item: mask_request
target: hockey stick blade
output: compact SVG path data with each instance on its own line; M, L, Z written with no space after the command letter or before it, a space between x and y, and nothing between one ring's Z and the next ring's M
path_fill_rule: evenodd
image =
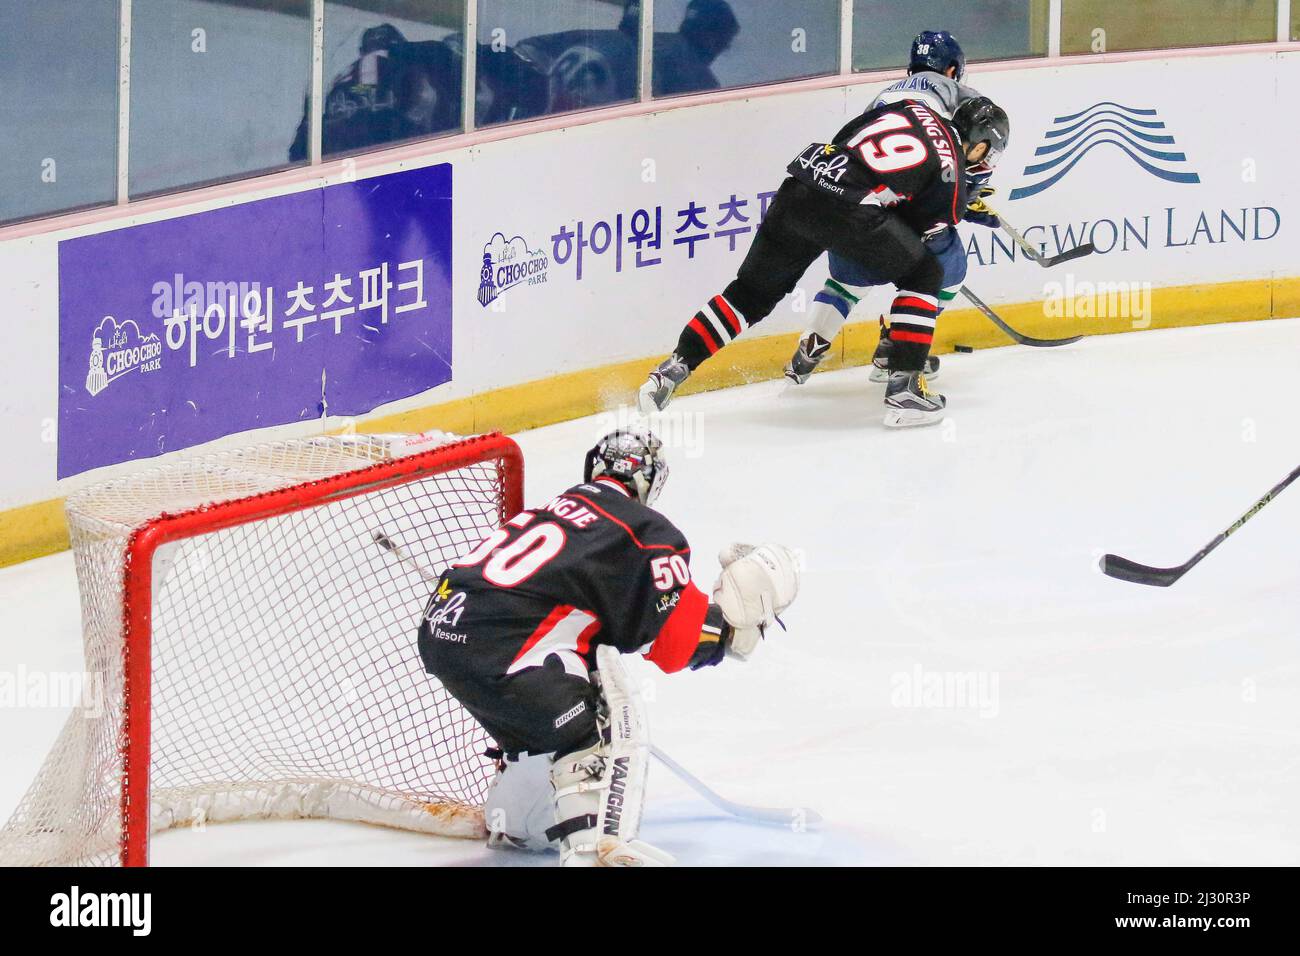
M1160 587L1170 587L1189 569L1185 566L1170 568L1158 568L1147 566L1113 554L1104 554L1101 560L1101 569L1107 576L1128 582Z
M1085 243L1047 259L1040 259L1040 264L1048 268L1090 255L1095 251L1095 246L1091 243Z
M691 789L719 809L739 819L772 826L810 828L819 827L823 821L821 816L811 809L803 808L764 808L745 805L728 800L715 792L656 746L651 745L650 753Z
M1012 328L976 295L963 285L960 291L981 313L1006 334L1019 344L1031 347L1046 348L1056 347L1071 344L1080 340L1083 336L1076 336L1058 339L1041 339L1025 335Z
M1102 557L1101 570L1107 575L1121 580L1155 586L1167 587L1173 584L1244 525L1300 476L1300 467L1297 467L1259 499L1237 520L1213 539L1184 564L1173 568L1155 568L1139 564L1115 555L1107 554Z

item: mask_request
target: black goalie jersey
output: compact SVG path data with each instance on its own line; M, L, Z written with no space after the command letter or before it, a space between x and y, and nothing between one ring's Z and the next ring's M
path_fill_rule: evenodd
M829 144L813 143L789 164L788 173L825 195L850 203L894 208L905 221L921 234L938 225L954 225L961 221L965 207L965 161L958 136L951 124L923 103L911 100L875 106L842 128Z
M595 663L595 647L605 643L625 652L640 652L666 672L684 669L699 646L709 601L690 579L688 542L668 519L634 499L616 482L600 479L574 487L539 508L521 512L446 571L427 606L420 632L421 654L428 671L442 675L451 672L499 675L501 679L555 659L571 674L584 678Z

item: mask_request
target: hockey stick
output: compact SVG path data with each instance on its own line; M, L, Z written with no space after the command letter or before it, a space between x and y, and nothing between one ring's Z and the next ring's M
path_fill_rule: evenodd
M1083 336L1076 336L1059 339L1041 339L1023 335L1008 325L987 305L980 299L967 287L963 285L960 290L965 296L981 313L1006 334L1019 344L1034 347L1055 347L1069 344L1079 341Z
M692 790L719 809L741 820L775 826L791 827L797 823L805 827L819 827L822 823L822 817L813 810L805 808L766 808L744 805L726 799L715 792L656 746L651 745L649 752Z
M1234 523L1216 537L1184 564L1169 568L1159 568L1143 565L1113 554L1105 554L1101 560L1101 570L1107 575L1120 580L1158 587L1167 587L1172 585L1244 524L1300 476L1300 467L1298 467L1271 489Z
M1045 269L1092 254L1095 250L1095 246L1091 242L1082 244L1052 257L1045 257L999 213L989 211L998 217L1000 226L1013 240L1026 256Z
M695 792L720 809L740 819L760 823L792 827L797 822L809 827L821 825L822 819L815 811L801 808L777 809L752 807L729 801L719 795L657 747L651 745L650 752ZM411 556L395 541L382 531L373 531L372 538L375 543L398 561L412 569L428 582L435 585L441 581Z

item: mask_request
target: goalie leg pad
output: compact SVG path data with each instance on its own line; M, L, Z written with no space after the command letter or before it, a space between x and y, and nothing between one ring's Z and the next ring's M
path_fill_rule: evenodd
M616 648L601 645L597 650L598 673L606 708L602 729L602 742L594 747L557 760L552 769L557 821L550 834L561 841L561 864L567 866L665 866L674 863L672 856L637 839L644 802L649 756L645 716L638 692L627 676Z
M603 743L556 760L551 769L554 805L555 823L547 832L548 838L559 841L562 867L598 866L597 845L597 825L606 779L607 749Z

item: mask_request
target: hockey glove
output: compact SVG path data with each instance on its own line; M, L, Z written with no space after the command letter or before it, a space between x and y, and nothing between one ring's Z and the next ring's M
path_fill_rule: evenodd
M719 607L728 623L737 630L765 627L773 622L797 597L800 574L796 557L789 549L777 544L767 544L756 547L733 543L718 555L723 569L714 588L713 600Z
M964 221L997 229L1000 225L1000 218L986 205L985 200L994 194L996 189L985 186L978 189L975 199L967 205L964 217Z
M993 173L993 168L984 163L980 163L973 166L969 166L966 171L967 195L974 195L980 189L988 185Z

